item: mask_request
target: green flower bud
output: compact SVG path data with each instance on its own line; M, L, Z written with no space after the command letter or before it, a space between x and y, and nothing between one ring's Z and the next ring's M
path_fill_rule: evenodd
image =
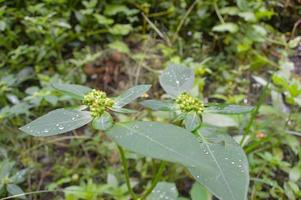
M84 96L83 103L84 104L88 106L91 112L92 117L98 117L102 115L106 109L112 107L114 103L114 102L112 99L108 98L105 92L93 89L91 92Z
M186 93L183 93L176 98L176 103L179 107L181 111L187 113L193 111L197 112L198 114L202 114L204 110L204 104L198 99L197 99Z

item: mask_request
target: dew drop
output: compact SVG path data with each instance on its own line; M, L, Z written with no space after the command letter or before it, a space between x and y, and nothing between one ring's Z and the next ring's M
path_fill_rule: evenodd
M57 127L61 125L57 124L56 124Z
M46 129L45 128L44 133L48 133L49 131L50 130Z
M72 117L73 122L76 118L74 117Z
M225 160L228 160L227 156L226 158L225 156Z
M177 84L181 83L177 80L176 83Z
M65 128L63 126L59 126L58 128L59 130L63 130Z
M243 165L238 165L239 168L243 167L241 166Z
M231 164L235 164L235 162L231 162Z

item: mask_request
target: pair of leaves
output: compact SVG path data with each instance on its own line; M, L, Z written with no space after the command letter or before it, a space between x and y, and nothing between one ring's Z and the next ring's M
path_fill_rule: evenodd
M160 77L160 84L167 94L173 97L176 97L184 92L189 92L193 88L194 82L194 73L192 69L179 64L170 64L163 72ZM247 113L252 111L253 107L249 106L227 105L220 104L218 105L210 105L206 106L205 111L206 112L222 114L240 114ZM174 109L175 107L172 102L155 100L148 100L141 102L142 105L153 110L159 110L166 111Z
M78 128L83 126L92 121L92 118L89 111L74 110L62 109L57 109L43 116L20 128L23 131L28 134L35 136L50 136L59 134L67 132ZM115 103L113 106L112 110L118 112L127 113L131 113L134 111L127 109L123 108L123 107L136 99L143 94L149 90L150 85L138 85L126 91L115 99ZM57 83L52 86L57 89L63 93L73 97L77 99L82 100L86 94L90 92L91 88L83 86L71 84L65 84ZM107 111L103 115L97 118L93 119L93 126L95 129L104 130L109 129L113 124L113 120L111 115Z
M253 111L254 107L253 106L239 105L219 104L215 104L217 105L206 105L205 109L204 110L205 113L228 114L226 115L245 114ZM174 103L169 101L151 100L145 100L139 103L141 104L141 105L152 110L159 111L167 111L174 110L175 108Z
M154 158L172 162L179 163L187 167L196 180L205 186L216 196L224 200L241 200L246 199L247 190L249 181L248 168L248 163L245 154L239 145L229 136L225 134L217 134L216 130L208 129L202 129L199 133L202 141L198 142L196 137L186 130L173 125L159 123L157 122L147 122L136 121L125 123L118 123L106 133L109 137L121 146L131 151Z
M113 106L116 109L121 108L130 103L145 93L150 89L151 85L139 85L131 88L126 91L116 98L115 97L115 102ZM79 85L72 84L54 83L52 86L63 93L68 95L76 99L82 100L86 94L90 92L92 90L91 88Z

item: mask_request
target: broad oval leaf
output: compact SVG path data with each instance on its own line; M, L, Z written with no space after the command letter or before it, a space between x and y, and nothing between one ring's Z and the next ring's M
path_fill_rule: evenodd
M220 104L218 105L210 105L205 108L205 112L211 113L226 114L243 114L251 112L254 108L255 107L250 106L234 105L230 105Z
M215 125L213 126L222 127L238 127L238 123L230 116L220 114L210 113L203 113L203 122L206 124Z
M88 123L92 120L90 113L86 111L72 110L61 109L57 109L57 110L52 111L45 115L39 118L20 128L20 130L21 130L28 134L35 136L51 136L67 132L78 128Z
M178 192L175 184L173 183L163 182L159 182L151 193L147 198L147 200L177 200L178 194Z
M203 162L212 167L213 170L208 172L204 173L203 169L199 169L198 167L190 167L189 170L196 180L206 187L209 191L217 197L223 200L246 200L249 182L249 178L248 161L244 152L242 148L229 136L225 134L214 134L214 130L208 129L200 129L198 132L201 139L200 148L207 157Z
M190 112L188 113L187 113L184 119L184 124L186 129L191 132L195 130L199 127L200 127L201 123L201 119L199 115L195 112Z
M70 96L77 99L82 100L84 96L92 90L91 88L79 85L73 84L54 83L53 83L52 85L53 87L61 92Z
M104 112L101 116L93 119L92 124L93 128L97 129L98 130L106 130L112 127L113 125L113 119L111 115L107 112Z
M106 132L109 137L121 146L131 151L147 156L154 158L168 161L173 162L180 163L186 166L197 166L203 169L205 166L200 155L201 153L198 142L194 136L188 131L182 128L173 125L156 122L152 122L132 121L134 122L121 123L117 123L110 129ZM207 166L208 169L203 170L210 170L210 166ZM203 154L204 158L207 156Z
M150 89L151 85L137 85L139 86L135 86L129 89L115 99L115 103L113 107L116 108L120 108L130 103L147 92Z
M23 199L27 199L24 197L26 196L21 194L24 194L24 191L18 186L14 184L8 184L6 187L9 194L15 196L13 195L18 195L17 199L18 198Z
M173 103L171 102L162 101L156 100L145 100L139 103L141 104L141 105L152 110L159 111L167 111L172 110Z
M167 67L167 69L161 74L160 79L160 83L165 92L173 96L177 96L184 92L188 91L193 88L194 80L194 75L193 70L189 68L179 64L172 64Z
M16 184L22 183L25 179L25 176L28 170L27 169L23 169L23 170L18 171L15 175L11 177L12 182Z

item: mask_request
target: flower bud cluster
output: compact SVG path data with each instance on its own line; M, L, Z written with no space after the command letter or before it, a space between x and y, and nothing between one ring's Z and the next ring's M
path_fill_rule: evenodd
M106 109L112 107L114 103L114 102L112 99L108 98L105 92L94 89L91 92L84 96L83 103L88 106L91 112L92 117L98 117L102 115Z
M186 113L189 112L194 111L199 114L202 114L204 110L204 104L198 99L197 99L186 93L183 93L176 98L176 103L180 108L181 111Z

